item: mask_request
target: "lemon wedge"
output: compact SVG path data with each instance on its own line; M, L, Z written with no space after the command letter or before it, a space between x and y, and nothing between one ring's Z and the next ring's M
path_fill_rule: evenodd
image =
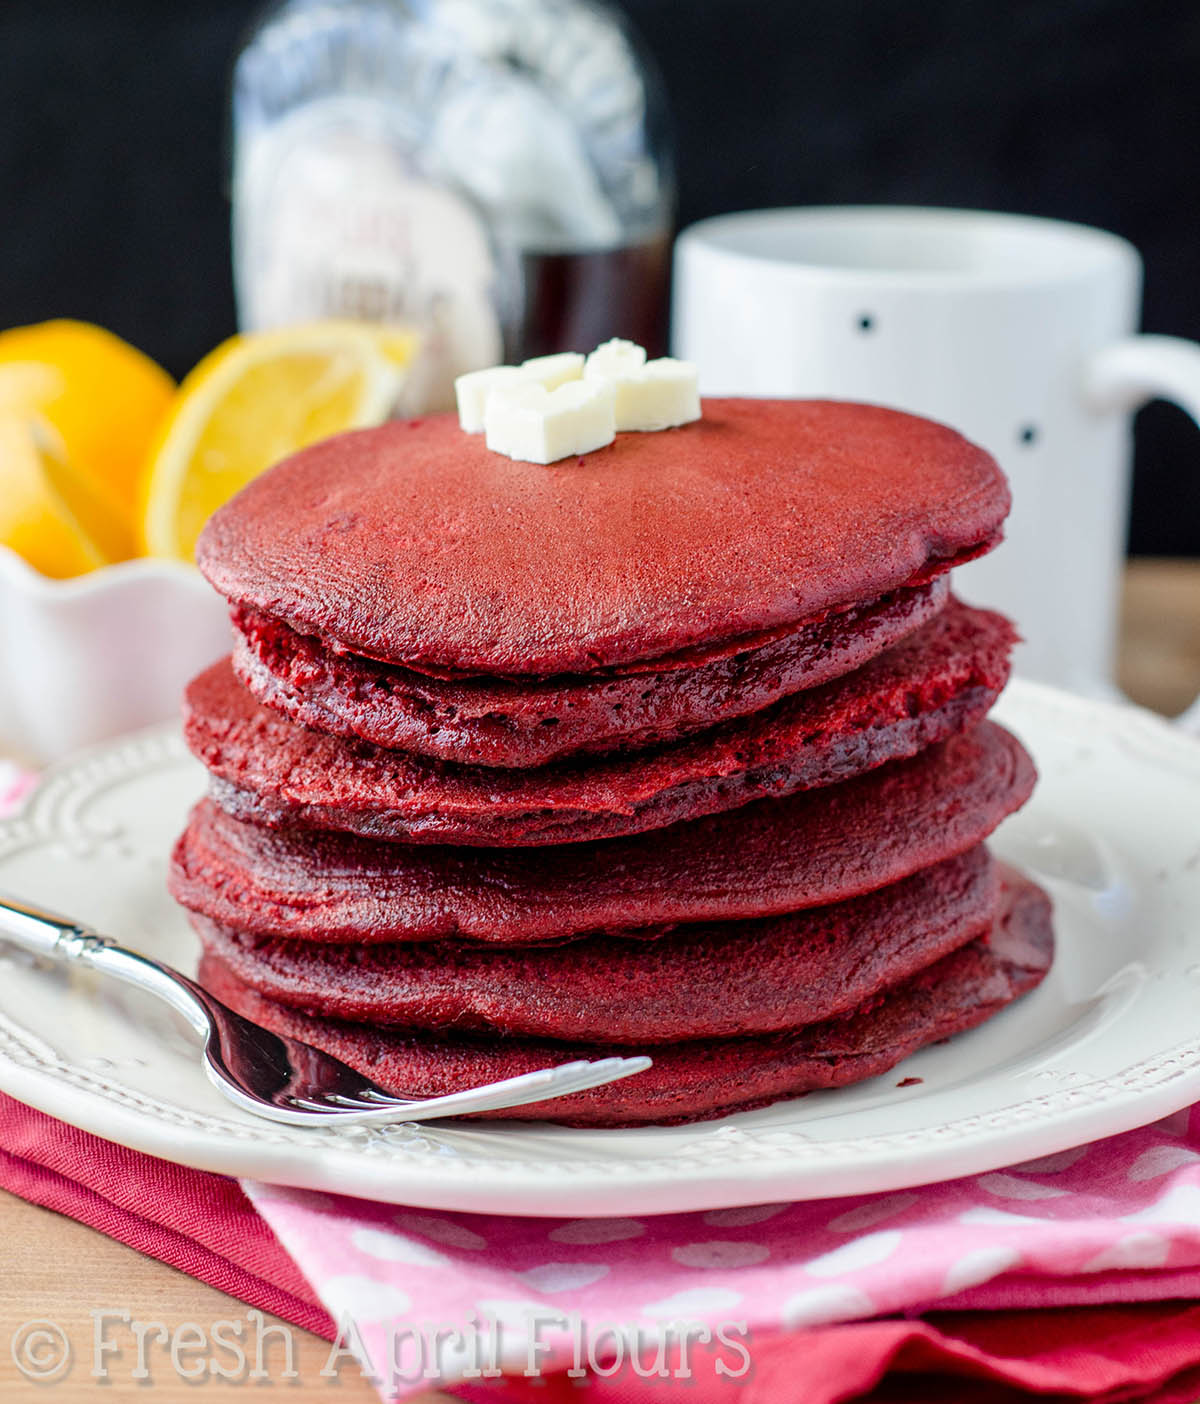
M73 471L51 429L32 418L0 412L0 543L13 549L41 574L58 579L79 575L124 557L127 527L106 498L93 492L88 481Z
M141 474L149 446L174 394L174 381L155 362L111 332L92 324L62 319L0 331L0 413L35 422L43 439L53 439L53 456L70 464L71 474L89 496L105 504L104 516L122 521L117 558L132 554L136 546Z
M350 321L329 321L233 337L213 351L183 381L149 456L143 526L146 548L150 554L191 560L200 531L213 512L262 471L290 453L343 430L381 423L392 412L419 342L415 333Z

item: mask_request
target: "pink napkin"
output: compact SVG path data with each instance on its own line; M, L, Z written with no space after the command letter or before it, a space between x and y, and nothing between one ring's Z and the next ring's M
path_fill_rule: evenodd
M579 1340L619 1325L651 1335L680 1320L743 1340L756 1334L928 1309L1031 1308L1200 1297L1200 1117L1185 1111L1146 1128L1005 1170L890 1194L643 1218L550 1220L412 1210L252 1183L242 1186L338 1323L354 1319L371 1372L385 1377L391 1368L390 1322L469 1330L471 1321L499 1320L498 1337L516 1364L534 1348L543 1369L570 1368ZM436 1362L439 1380L459 1381L468 1353L451 1344ZM401 1342L396 1394L407 1393L404 1377L423 1347L414 1340Z

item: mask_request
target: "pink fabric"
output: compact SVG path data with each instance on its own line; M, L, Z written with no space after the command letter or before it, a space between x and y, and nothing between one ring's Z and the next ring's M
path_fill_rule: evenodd
M879 1321L767 1338L756 1345L753 1369L744 1380L722 1379L700 1366L685 1387L672 1394L662 1379L643 1379L624 1369L611 1378L592 1376L582 1397L576 1381L562 1374L541 1380L511 1379L501 1395L484 1387L461 1387L454 1392L482 1404L577 1404L581 1397L593 1404L651 1404L664 1395L697 1404L831 1404L854 1399L911 1404L1015 1404L1032 1396L1087 1400L1099 1404L1141 1399L1156 1404L1195 1404L1200 1395L1200 1372L1194 1365L1200 1328L1200 1309L1101 1308L1057 1314L1010 1313L980 1317L952 1314L935 1321Z
M1200 1339L1200 1309L1176 1304L1170 1307L1109 1307L1057 1313L946 1314L932 1321L876 1321L766 1337L755 1343L753 1368L743 1380L721 1378L698 1357L692 1380L672 1394L661 1378L644 1379L625 1368L610 1378L593 1375L583 1396L591 1404L650 1404L665 1396L700 1404L830 1404L853 1399L928 1404L1007 1404L1049 1394L1056 1400L1085 1399L1100 1404L1137 1399L1158 1404L1194 1404L1200 1396L1200 1372L1195 1365ZM483 1404L575 1404L582 1397L576 1380L562 1374L538 1380L509 1379L502 1394L483 1386L460 1386L454 1393Z
M250 1183L245 1190L304 1272L335 1322L353 1316L376 1373L391 1358L388 1325L397 1318L459 1328L473 1319L497 1318L516 1354L536 1320L546 1368L570 1365L579 1332L596 1333L603 1324L628 1323L649 1332L680 1319L710 1327L743 1322L751 1334L936 1309L1029 1308L1200 1297L1200 1118L1185 1112L1143 1129L1002 1171L890 1194L643 1218L550 1220L418 1211ZM548 1319L556 1312L569 1318L561 1328ZM457 1378L452 1360L445 1378Z

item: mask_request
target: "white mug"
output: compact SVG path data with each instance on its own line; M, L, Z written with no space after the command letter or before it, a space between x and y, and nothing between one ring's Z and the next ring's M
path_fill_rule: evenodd
M686 229L676 244L671 353L697 363L704 394L827 397L875 402L922 414L952 425L994 454L1012 483L1014 505L1004 547L955 574L960 594L1011 615L1025 638L1015 663L1020 673L1094 695L1111 695L1120 573L1126 538L1133 410L1151 398L1166 397L1200 419L1200 346L1173 337L1137 336L1142 267L1136 249L1114 234L1053 220L970 211L887 207L816 207L749 212L712 218Z

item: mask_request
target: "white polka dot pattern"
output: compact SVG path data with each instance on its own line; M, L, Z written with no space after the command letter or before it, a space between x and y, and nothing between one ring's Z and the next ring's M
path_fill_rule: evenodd
M357 1250L367 1256L385 1261L420 1266L445 1266L448 1260L441 1254L413 1240L394 1233L372 1228L358 1228L351 1235L351 1242Z
M403 1211L392 1215L392 1221L401 1231L422 1236L445 1246L467 1251L481 1251L487 1248L487 1241L480 1234L452 1219L443 1216Z
M805 1270L810 1276L828 1277L839 1276L880 1263L892 1255L899 1246L902 1236L900 1232L892 1230L873 1233L846 1243L806 1263Z
M645 1235L646 1227L641 1221L629 1219L591 1219L572 1221L551 1230L548 1236L553 1242L575 1244L601 1244L635 1239Z
M794 1294L783 1303L780 1317L782 1325L789 1330L869 1317L875 1314L876 1308L871 1298L859 1288L839 1284L806 1289Z
M1048 1221L1046 1219L986 1206L979 1206L962 1212L958 1217L958 1221L961 1225L973 1227L993 1227L1002 1228L1032 1225L1044 1227Z
M1179 1183L1170 1186L1161 1197L1140 1209L1121 1216L1121 1222L1126 1223L1143 1221L1162 1224L1175 1223L1188 1226L1194 1231L1200 1224L1200 1183Z
M1200 1162L1200 1154L1186 1147L1167 1145L1154 1147L1142 1153L1133 1163L1127 1173L1127 1178L1132 1182L1146 1181L1160 1176L1182 1166Z
M647 1303L641 1310L643 1315L657 1319L672 1320L678 1318L689 1319L698 1314L708 1315L712 1313L731 1311L740 1304L743 1298L741 1293L729 1288L717 1287L696 1287L683 1289L663 1299Z
M742 1227L761 1223L773 1218L789 1208L789 1204L764 1204L736 1207L705 1212L701 1217L704 1223L713 1227L726 1228Z
M366 1323L395 1321L411 1307L411 1296L399 1287L377 1278L354 1274L344 1274L326 1278L322 1284L322 1295L336 1321L348 1315L362 1328Z
M1070 1149L1027 1161L1013 1167L1014 1171L1026 1174L1057 1174L1073 1165L1088 1153L1088 1147L1084 1146Z
M732 1241L710 1241L685 1244L671 1249L671 1258L682 1266L700 1269L726 1269L752 1266L766 1261L770 1255L769 1248L759 1243Z
M1047 1186L1009 1174L993 1173L979 1176L976 1181L980 1188L990 1194L1003 1199L1032 1201L1055 1198L1065 1195L1068 1191L1058 1186Z
M1167 1240L1159 1234L1150 1232L1135 1232L1118 1239L1080 1267L1081 1273L1093 1273L1105 1271L1160 1268L1165 1265L1170 1251L1170 1246Z
M831 1231L842 1234L855 1233L901 1214L918 1202L918 1196L910 1192L891 1195L872 1197L854 1208L839 1214L829 1221L827 1226Z
M1015 1248L1003 1245L992 1245L968 1251L950 1265L942 1282L941 1295L950 1296L989 1281L1015 1266L1020 1261L1021 1255Z
M575 1290L592 1284L608 1274L609 1268L606 1264L549 1262L515 1274L523 1283L541 1292L552 1293Z

